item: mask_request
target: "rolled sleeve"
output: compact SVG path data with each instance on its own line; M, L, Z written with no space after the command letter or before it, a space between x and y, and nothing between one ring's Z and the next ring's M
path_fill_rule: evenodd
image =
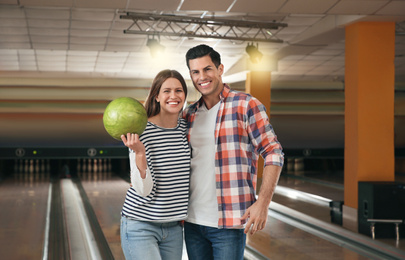
M267 115L265 106L258 100L254 98L252 98L249 103L249 106L247 114L249 117L248 123L249 122L248 128L252 139L252 143L259 154L263 157L265 162L265 166L272 165L283 166L284 160L284 155L282 151L282 147L280 143L277 139L277 137Z

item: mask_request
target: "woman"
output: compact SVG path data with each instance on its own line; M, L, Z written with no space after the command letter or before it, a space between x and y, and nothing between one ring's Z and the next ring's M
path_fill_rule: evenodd
M182 259L183 229L181 222L187 215L190 168L190 151L186 135L186 122L179 118L187 95L187 86L181 74L173 70L163 70L157 74L154 80L148 97L145 103L148 118L148 122L145 130L140 136L129 133L120 137L130 152L131 180L132 186L128 190L122 211L121 226L121 244L126 259Z

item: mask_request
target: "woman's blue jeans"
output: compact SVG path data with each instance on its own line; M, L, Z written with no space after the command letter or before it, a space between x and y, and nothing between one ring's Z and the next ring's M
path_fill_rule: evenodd
M120 231L121 235L121 244L126 260L146 260L150 259L157 260L161 259L164 260L182 260L183 238L183 228L179 221L164 223L158 223L134 220L122 216L121 221L121 227Z
M243 260L244 250L246 242L246 234L244 234L244 229L221 229L199 225L191 223L185 222L184 228L186 248L187 248L187 253L190 260L208 260L212 259L219 260Z

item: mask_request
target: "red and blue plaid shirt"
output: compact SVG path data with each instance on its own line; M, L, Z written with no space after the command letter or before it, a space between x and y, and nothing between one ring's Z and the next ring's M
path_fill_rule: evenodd
M273 165L282 166L284 159L282 148L269 121L265 107L260 101L248 94L231 90L228 85L224 84L224 88L220 95L220 106L217 117L215 132L215 162L216 188L219 218L218 225L219 228L230 228L240 226L246 223L240 220L247 208L251 206L256 200L256 194L257 170L259 154L265 159L265 165ZM198 109L203 102L201 98L200 100L189 106L184 112L184 117L187 121L188 127L188 140L192 133L194 120Z

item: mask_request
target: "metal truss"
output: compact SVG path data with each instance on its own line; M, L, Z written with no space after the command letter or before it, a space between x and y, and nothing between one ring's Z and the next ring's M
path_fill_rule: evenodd
M265 42L282 43L283 41L275 37L271 31L280 29L278 28L288 26L284 23L254 21L234 20L230 20L218 18L201 18L188 16L156 14L140 13L129 12L124 15L119 18L133 20L131 26L123 33L130 34L139 34L165 36L172 36L194 38L194 37L205 38L212 38L242 41L255 42Z

